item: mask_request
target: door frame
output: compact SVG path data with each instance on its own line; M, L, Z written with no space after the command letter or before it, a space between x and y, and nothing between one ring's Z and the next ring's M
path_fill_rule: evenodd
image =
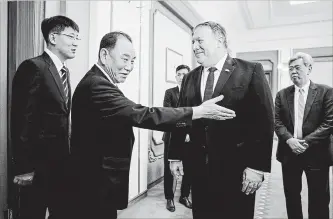
M0 107L0 123L0 173L1 177L0 186L0 194L5 194L0 196L0 219L4 219L4 215L7 210L7 106L7 46L8 22L8 2L4 1L0 2L0 24L2 31L0 31Z

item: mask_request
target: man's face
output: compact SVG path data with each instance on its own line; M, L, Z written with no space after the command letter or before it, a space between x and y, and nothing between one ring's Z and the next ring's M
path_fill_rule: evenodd
M309 78L309 75L312 69L312 66L305 66L302 58L300 58L290 63L289 67L289 71L290 77L292 81L295 85L300 87L304 85L308 82Z
M124 83L126 79L130 72L133 70L134 66L134 62L136 58L135 53L135 51L133 45L127 38L120 36L117 40L115 47L110 52L110 59L108 59L108 63L107 63L114 74L115 78L116 79L118 83Z
M181 69L176 72L176 76L175 77L178 85L180 86L182 83L183 77L186 76L184 75L188 73L188 71L185 67L184 69Z
M63 61L74 58L76 54L76 50L78 45L77 43L79 39L77 30L76 32L72 27L66 27L62 32L58 33L53 33L54 37L51 37L51 43L54 44L55 48L58 52L60 56L64 59Z
M216 63L211 63L214 61L218 47L221 46L221 43L217 38L212 31L210 27L204 26L199 26L194 30L192 38L192 45L193 51L198 63L206 67Z

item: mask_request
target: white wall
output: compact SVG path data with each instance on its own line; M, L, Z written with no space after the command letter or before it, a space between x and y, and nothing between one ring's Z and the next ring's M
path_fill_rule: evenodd
M141 12L140 1L130 1L132 2L124 1L112 1L113 8L112 12L112 31L123 31L131 36L136 53L135 65L133 70L127 78L125 83L119 85L120 89L124 92L125 96L138 104L140 97L140 63L140 36L140 26ZM136 140L134 143L131 162L130 175L129 198L130 200L140 193L139 188L139 182L141 178L146 176L145 172L139 172L140 165L139 160L139 147L143 146L138 142L139 136L139 129L134 127L134 133ZM132 16L127 16L130 14Z
M66 1L66 15L77 23L79 27L80 31L80 37L82 40L78 43L78 47L75 58L67 61L68 67L70 71L71 79L70 77L72 89L74 91L78 83L91 67L89 64L90 52L94 52L90 50L90 42L89 38L90 34L90 2L88 1Z
M191 68L192 60L191 37L190 27L182 27L181 23L169 12L163 8L159 8L159 10L154 11L153 20L154 25L153 52L153 59L151 60L153 65L152 78L152 105L162 107L164 98L165 90L169 88L177 86L175 78L177 66L183 64L187 65ZM150 162L148 166L148 183L152 183L164 175L164 145L162 140L163 132L157 131L152 131L152 136L154 140L151 144L150 151L151 153Z

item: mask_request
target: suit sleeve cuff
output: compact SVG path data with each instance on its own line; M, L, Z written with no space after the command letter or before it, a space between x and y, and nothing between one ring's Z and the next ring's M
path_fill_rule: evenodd
M255 173L263 175L265 173L263 171L257 170L247 167L246 169L250 171L255 172Z

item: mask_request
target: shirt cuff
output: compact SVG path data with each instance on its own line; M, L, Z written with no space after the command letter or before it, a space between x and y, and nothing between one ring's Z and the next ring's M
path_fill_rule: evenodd
M259 174L264 175L264 172L259 170L257 170L247 167L246 169L256 173Z
M180 162L182 160L169 159L167 160L170 161L176 161Z

